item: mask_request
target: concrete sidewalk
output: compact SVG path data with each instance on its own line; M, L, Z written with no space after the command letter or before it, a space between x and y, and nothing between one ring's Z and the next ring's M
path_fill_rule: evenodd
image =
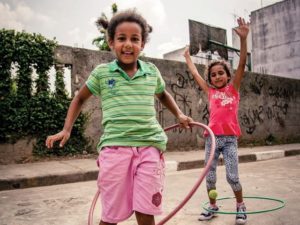
M51 161L34 163L20 164L0 165L0 190L6 190L51 185L68 183L92 180L96 180L98 173L98 168L95 159L73 159L75 160ZM239 148L239 162L241 163L272 159L296 155L300 154L300 143L292 144L243 148ZM165 152L166 168L166 173L176 171L189 169L200 168L204 167L204 150L197 150L199 151L176 152ZM221 157L220 164L224 163L223 162Z

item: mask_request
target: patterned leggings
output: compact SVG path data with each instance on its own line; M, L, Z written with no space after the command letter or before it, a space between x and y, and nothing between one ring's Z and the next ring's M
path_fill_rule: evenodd
M216 189L216 179L217 181L216 173L216 169L218 164L218 160L221 153L222 153L226 169L226 178L231 187L233 191L239 191L243 189L239 181L238 169L238 165L237 142L237 137L233 136L216 136L216 145L215 154L212 162L211 167L206 177L206 184L208 190L212 189ZM210 155L211 145L211 139L209 136L206 140L205 147L206 155L205 156L206 163Z

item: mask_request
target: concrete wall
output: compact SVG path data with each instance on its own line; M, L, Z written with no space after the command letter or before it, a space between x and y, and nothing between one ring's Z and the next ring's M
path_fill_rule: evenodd
M298 120L300 113L300 80L282 78L273 76L247 72L242 83L239 117L243 135L240 140L242 142L260 142L264 144L268 136L271 135L278 139L283 141L289 139L300 139L300 124ZM143 59L152 62L159 68L167 85L167 89L171 94L183 112L192 117L196 121L204 123L208 122L209 113L206 98L187 69L186 64L182 62L167 60L148 58ZM72 66L72 89L74 93L81 86L95 66L100 63L105 63L114 59L111 53L74 48L63 46L59 46L56 51L56 57L58 61L63 64ZM179 129L167 132L169 139L168 150L189 150L203 144L202 133L201 129L194 128L188 131ZM101 109L99 109L99 101L93 97L88 102L84 109L91 114L91 119L88 125L87 134L96 144L102 132L100 123L101 119ZM158 120L163 127L167 127L176 123L175 118L157 100L156 105ZM200 72L204 73L204 66L197 65Z
M253 51L252 56L254 71L262 73L271 74L286 77L300 79L300 4L300 0L286 0L252 12L251 15L251 22Z
M30 161L32 157L32 153L33 147L36 143L35 139L28 138L24 138L19 140L14 144L7 143L3 144L0 144L0 165L3 164L18 163L22 163L28 161Z

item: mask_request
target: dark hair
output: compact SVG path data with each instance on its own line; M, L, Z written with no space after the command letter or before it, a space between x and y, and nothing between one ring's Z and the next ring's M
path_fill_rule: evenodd
M150 32L151 34L152 30L152 26L148 25L146 20L134 9L130 9L118 12L113 16L109 22L103 19L98 21L102 26L105 29L107 29L107 33L109 41L114 39L116 27L120 24L124 22L134 22L141 26L142 32L142 41L147 42L149 37L148 37Z
M227 75L230 79L227 81L229 82L231 78L231 73L228 65L225 61L221 60L217 60L219 61L212 61L209 65L206 72L206 76L209 84L211 84L211 70L213 66L217 65L221 65L225 71Z

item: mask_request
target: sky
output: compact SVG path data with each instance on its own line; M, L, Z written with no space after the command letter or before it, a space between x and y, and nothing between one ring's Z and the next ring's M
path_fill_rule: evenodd
M162 58L163 54L183 47L189 43L189 34L188 21L189 19L214 26L223 28L227 30L227 35L228 45L231 46L231 29L237 25L236 20L237 15L243 17L249 21L251 12L263 7L279 2L281 0L113 0L26 0L0 0L0 28L11 29L33 33L39 33L50 39L56 38L59 44L96 50L97 48L92 44L92 40L100 35L95 24L96 19L104 12L109 19L111 16L111 4L116 3L119 11L125 9L135 7L146 19L149 24L153 27L153 31L150 35L150 40L146 45L144 52L146 56L156 58Z

